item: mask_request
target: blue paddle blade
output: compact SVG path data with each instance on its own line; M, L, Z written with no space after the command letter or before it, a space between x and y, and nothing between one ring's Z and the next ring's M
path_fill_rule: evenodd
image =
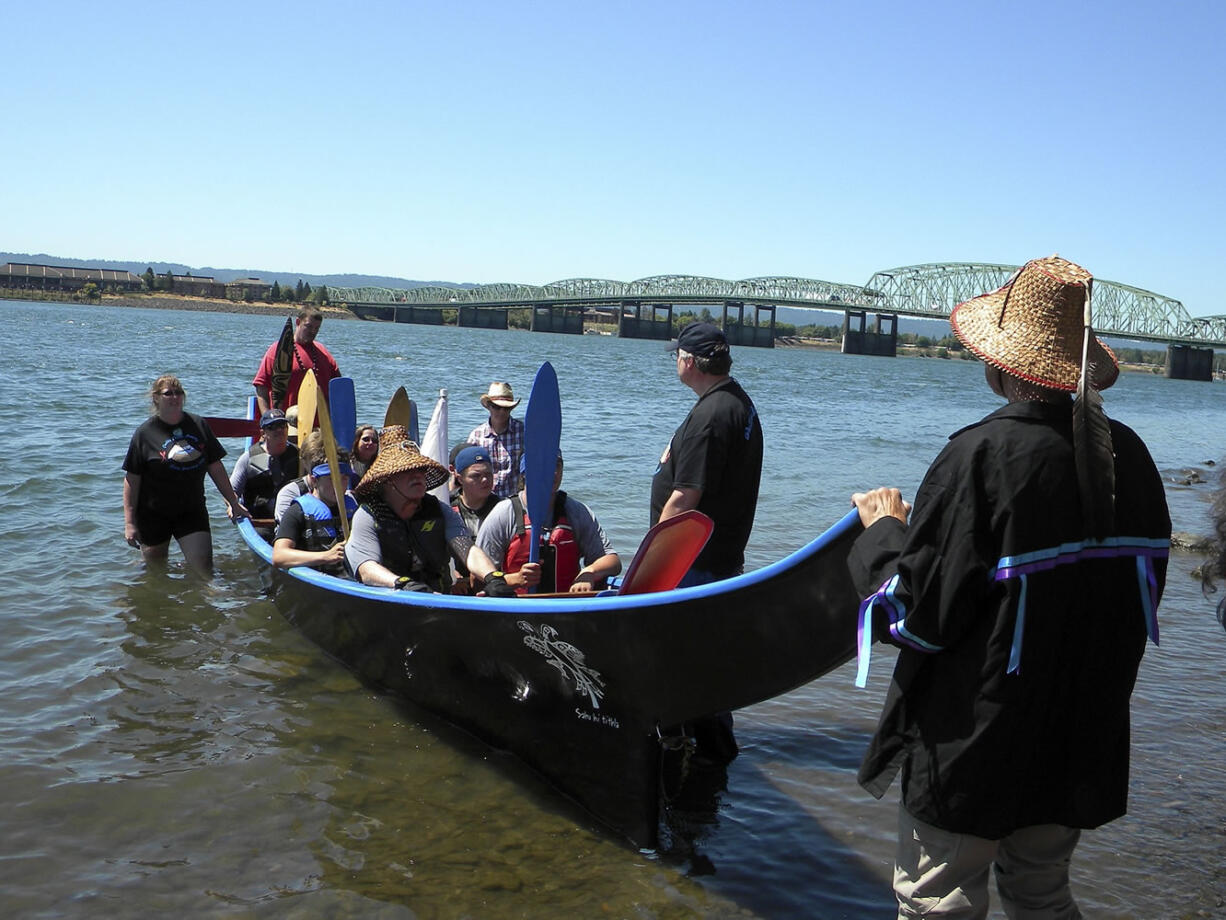
M331 418L334 436L338 445L346 450L350 449L356 434L356 407L353 379L346 377L332 378L329 384L328 406Z
M409 415L408 434L411 441L420 445L421 441L419 431L418 408L415 401L411 400L409 402L410 411Z
M561 406L556 374L550 362L545 362L537 372L525 412L525 479L526 505L531 527L529 561L536 562L539 557L539 535L549 516L552 488L559 450L561 427Z

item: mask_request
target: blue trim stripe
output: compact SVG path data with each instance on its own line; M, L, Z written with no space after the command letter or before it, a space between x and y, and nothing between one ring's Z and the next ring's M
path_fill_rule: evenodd
M1159 631L1156 613L1157 605L1157 584L1152 559L1144 556L1138 556L1136 560L1141 597L1148 636L1156 647L1159 643Z
M1006 672L1010 674L1020 673L1020 658L1022 649L1028 582L1027 574L1020 575L1021 587L1011 649Z
M994 581L1001 582L1014 578L1020 578L1021 587L1011 650L1007 670L1011 674L1019 673L1026 609L1027 575L1090 559L1135 557L1142 607L1148 637L1157 646L1159 634L1156 612L1158 602L1156 576L1152 560L1169 558L1170 540L1162 538L1113 537L1102 540L1090 540L1067 543L1055 547L1002 558L991 576Z
M1169 557L1170 539L1125 537L1112 537L1104 540L1090 540L1065 543L1055 547L1001 558L993 574L993 580L1002 581L1020 574L1046 570L1085 559L1133 556L1143 556L1155 558L1165 558Z
M856 686L862 688L866 686L872 645L872 612L879 603L885 607L889 620L889 630L892 637L898 642L925 653L941 652L944 648L927 642L908 630L905 625L906 606L895 596L900 577L896 574L884 583L877 592L865 599L859 607L857 653L858 663L856 681Z

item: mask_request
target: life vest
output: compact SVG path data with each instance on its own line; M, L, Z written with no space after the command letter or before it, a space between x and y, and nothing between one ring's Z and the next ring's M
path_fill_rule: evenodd
M382 566L399 575L405 575L430 587L433 592L448 593L451 585L449 562L450 556L446 538L446 524L441 503L433 496L428 494L423 497L421 505L413 517L406 521L397 519L393 526L378 526L377 532L382 555Z
M298 469L298 450L292 443L275 460L277 468L273 469L273 460L262 443L252 446L249 452L247 476L242 497L243 505L257 517L272 517L276 494L284 484L290 481Z
M315 495L307 493L294 499L303 509L305 521L304 545L297 548L312 552L320 552L333 546L342 535L339 521L330 507ZM347 494L344 499L349 518L357 509L356 499Z
M555 496L553 511L553 526L548 532L547 540L543 538L540 556L542 571L540 590L547 593L568 591L581 568L580 549L575 537L573 528L565 515L566 492L558 491ZM517 573L530 558L530 524L526 510L517 494L510 499L513 505L516 524L514 536L509 544L504 565L504 572ZM518 594L527 594L527 588L516 588Z

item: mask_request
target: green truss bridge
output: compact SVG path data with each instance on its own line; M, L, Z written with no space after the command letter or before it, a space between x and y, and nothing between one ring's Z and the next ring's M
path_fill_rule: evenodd
M445 311L454 311L459 325L505 329L507 310L530 308L532 330L581 334L585 316L617 324L619 336L668 339L674 307L713 306L733 344L773 346L775 310L780 307L844 312L844 352L894 354L898 316L946 319L956 304L1002 285L1018 266L977 263L932 263L878 271L863 286L797 277L760 277L733 281L692 275L659 275L627 282L602 279L569 279L538 286L502 283L466 288L431 286L403 289L365 287L328 289L333 303L344 302L360 318L442 325ZM1095 331L1101 335L1168 345L1168 374L1208 379L1201 365L1212 368L1212 348L1226 348L1226 316L1192 317L1178 300L1117 282L1095 279L1093 307ZM1190 374L1177 366L1190 360L1196 365Z

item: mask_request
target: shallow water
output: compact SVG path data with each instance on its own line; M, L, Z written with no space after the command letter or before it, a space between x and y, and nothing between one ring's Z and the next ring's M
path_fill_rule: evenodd
M267 317L2 302L13 343L0 370L1 494L11 514L0 535L3 644L0 648L0 775L6 807L0 815L0 903L7 917L113 916L556 917L889 917L896 793L876 802L854 784L854 774L889 680L889 653L876 653L869 690L854 690L850 667L736 716L741 751L713 810L676 816L669 850L643 855L613 839L517 765L427 715L376 696L289 627L263 596L254 564L211 495L218 577L207 586L184 576L176 552L168 573L147 573L122 538L120 463L131 433L147 412L144 391L162 370L182 376L192 412L234 415L279 321ZM356 383L360 420L379 421L391 390L403 383L427 415L440 386L449 389L452 442L484 419L477 398L493 379L506 379L525 397L541 359L555 363L563 393L566 487L593 506L617 547L628 557L646 528L649 482L657 457L692 401L657 342L328 321L320 336ZM1219 915L1226 891L1226 701L1226 638L1190 573L1200 558L1176 555L1162 606L1162 646L1147 653L1134 699L1134 757L1130 815L1084 837L1074 862L1075 889L1087 916L1186 917ZM973 362L853 357L814 351L737 349L735 372L760 407L767 445L763 492L748 564L758 567L801 545L844 513L850 491L879 484L898 484L909 497L947 435L997 405ZM1226 390L1222 386L1127 374L1107 395L1108 412L1139 430L1171 481L1222 456ZM1176 529L1205 533L1208 484L1167 487Z

